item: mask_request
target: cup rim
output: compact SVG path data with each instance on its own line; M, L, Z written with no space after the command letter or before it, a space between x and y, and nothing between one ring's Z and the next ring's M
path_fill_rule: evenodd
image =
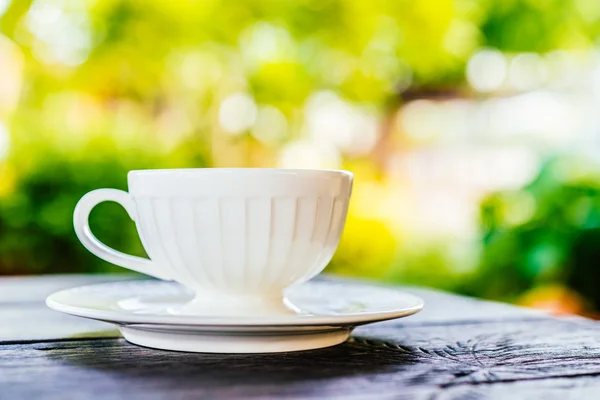
M355 175L348 170L334 169L301 169L279 168L238 168L234 167L218 168L207 167L205 168L177 168L155 169L146 169L132 170L128 172L128 176L153 175L163 175L175 173L182 174L197 174L220 173L237 173L250 174L279 173L299 175L312 175L325 173L327 174L342 175L352 179Z

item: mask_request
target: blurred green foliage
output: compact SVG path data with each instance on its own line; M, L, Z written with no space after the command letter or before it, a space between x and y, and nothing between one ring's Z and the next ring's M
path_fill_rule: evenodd
M73 233L72 220L72 213L78 199L82 194L95 188L100 184L107 187L126 189L125 178L128 167L113 149L100 150L96 148L84 162L69 160L58 154L47 154L43 160L20 178L13 191L5 196L0 203L0 270L4 273L96 272L107 269L107 264L90 258L88 253L81 247ZM140 251L132 223L121 208L115 204L108 203L100 206L92 214L90 222L98 236L117 248ZM145 165L152 165L151 161L146 161Z
M4 192L0 204L0 273L24 273L101 271L112 267L86 253L76 240L71 225L71 213L76 202L85 192L98 187L125 188L126 170L138 168L225 165L256 165L247 153L275 155L282 143L300 135L301 111L307 98L317 90L333 89L348 99L379 108L399 102L399 93L409 85L459 84L465 59L476 47L476 39L447 38L448 29L455 19L469 17L449 0L439 0L426 4L410 2L318 1L278 2L253 0L237 6L225 1L140 2L123 0L72 2L56 0L12 1L0 20L0 31L16 49L22 83L18 105L3 113L11 133L11 151L3 170ZM221 132L216 115L220 100L229 93L240 90L250 92L258 104L274 106L289 119L287 136L275 144L259 144L249 135L229 139ZM342 245L337 265L349 265L359 260L368 271L385 271L396 251L394 240L379 221L359 221L347 236L349 243L365 242L365 236L378 235L381 244L361 247ZM92 215L92 226L102 240L124 251L140 253L139 242L123 211L111 204L99 207Z
M10 61L18 67L0 85L19 81L18 94L4 102L0 89L0 129L5 124L10 132L10 153L0 163L0 274L101 271L114 268L87 253L75 238L71 223L74 205L85 192L100 187L126 188L126 172L131 169L169 167L236 166L271 166L285 144L303 136L305 102L317 91L328 90L375 113L385 131L405 98L420 98L436 92L470 94L464 82L465 65L472 54L485 46L509 52L545 52L555 49L582 49L594 46L600 33L600 3L594 0L437 0L424 2L404 0L308 0L290 1L250 0L237 4L223 0L175 1L92 0L79 2L63 0L12 0L0 18L0 61ZM344 237L330 269L342 273L431 285L478 295L512 300L538 283L565 280L593 299L592 269L600 221L599 176L570 171L581 162L551 161L532 184L520 191L493 195L482 204L483 245L464 252L454 242L404 236L384 217L368 217L353 204ZM285 116L287 129L282 137L263 143L248 131L229 137L218 123L219 106L224 98L234 92L249 93L259 107L273 107ZM144 254L131 222L117 205L105 204L92 213L92 230L107 244L129 253ZM357 195L368 184L386 182L384 153L397 142L383 135L382 142L366 155L343 154L342 166L357 171ZM481 263L475 271L459 267L463 264L474 264L481 251Z
M515 300L523 293L536 286L565 283L589 301L588 307L600 310L600 292L596 289L600 271L597 267L600 259L600 166L596 161L580 157L558 157L547 161L535 181L518 191L497 193L487 198L482 204L481 213L483 232L483 249L480 266L475 277L467 286L466 290L471 293L496 299Z

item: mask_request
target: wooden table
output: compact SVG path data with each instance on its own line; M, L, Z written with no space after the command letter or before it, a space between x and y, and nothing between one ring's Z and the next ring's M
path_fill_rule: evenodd
M412 317L358 328L348 343L326 349L305 352L258 355L230 355L179 353L138 347L125 342L111 325L68 316L47 309L43 301L47 294L60 289L84 284L128 278L123 276L62 276L0 279L0 399L184 399L207 398L274 398L473 399L600 399L600 323L580 318L552 318L540 312L418 288L401 288L425 298L425 310Z

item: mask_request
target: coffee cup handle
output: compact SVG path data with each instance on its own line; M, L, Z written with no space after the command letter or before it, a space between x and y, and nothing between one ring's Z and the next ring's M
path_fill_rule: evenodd
M93 208L98 204L105 201L111 201L120 204L127 212L130 218L135 222L137 216L135 203L129 193L121 190L113 189L98 189L87 193L80 199L75 208L73 219L75 231L78 238L86 249L98 257L113 264L161 279L170 280L168 276L158 269L158 265L149 259L130 255L120 252L107 246L97 239L91 231L89 224L89 215Z

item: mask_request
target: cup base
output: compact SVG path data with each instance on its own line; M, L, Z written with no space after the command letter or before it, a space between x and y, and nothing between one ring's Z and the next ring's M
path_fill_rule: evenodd
M244 334L225 332L191 334L186 332L149 330L130 325L119 328L125 339L134 344L147 347L175 351L211 353L272 353L309 350L333 346L341 343L348 339L351 328L343 328L332 330L302 332L301 330L292 335L288 332L281 334Z
M195 296L193 300L179 307L169 309L168 313L176 315L215 316L250 317L254 316L259 317L288 315L297 315L300 311L296 308L281 295L280 296L232 295L231 296L202 293Z

